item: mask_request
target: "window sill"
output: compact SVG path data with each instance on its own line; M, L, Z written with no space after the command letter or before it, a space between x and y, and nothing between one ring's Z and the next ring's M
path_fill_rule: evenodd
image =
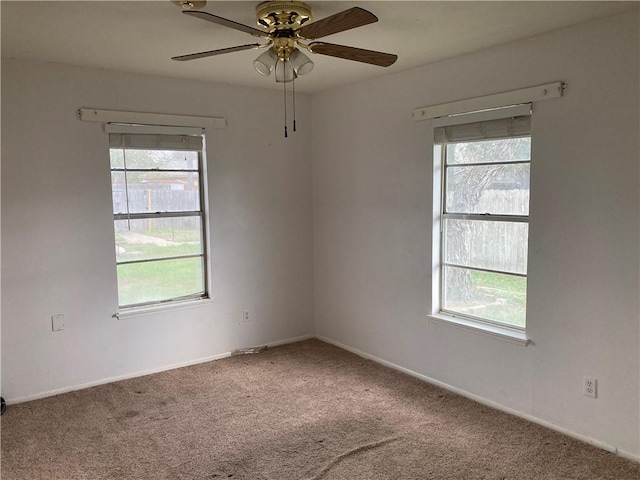
M506 327L502 327L495 325L486 324L467 319L440 314L429 314L429 319L439 324L460 328L507 341L525 346L530 342L526 336L526 332L522 331L513 330Z
M201 299L193 299L189 300L172 302L164 304L153 305L142 307L135 307L122 309L113 315L113 317L119 320L123 319L172 311L188 309L200 307L208 305L212 303L211 298L203 298Z

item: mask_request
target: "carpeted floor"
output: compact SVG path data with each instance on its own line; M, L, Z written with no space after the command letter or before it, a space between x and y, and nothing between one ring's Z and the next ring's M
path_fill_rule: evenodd
M93 480L111 479L268 480L408 479L461 480L639 480L640 465L520 419L486 407L321 342L312 340L266 350L257 355L244 355L101 386L13 406L2 416L2 479Z

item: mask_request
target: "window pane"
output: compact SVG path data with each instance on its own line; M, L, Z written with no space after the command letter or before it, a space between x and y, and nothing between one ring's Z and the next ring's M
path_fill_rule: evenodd
M124 168L124 149L110 149L110 157L111 169L120 169Z
M136 150L126 149L110 149L111 161L111 168L124 168L126 159L126 169L176 170L198 170L198 151L172 151L150 150Z
M200 211L199 177L197 172L127 172L126 184L128 185L128 196L125 190L125 173L116 171L112 173L113 208L115 214L122 213L127 213L127 195L129 204L129 213L168 212L191 211Z
M526 316L526 278L509 275L474 271L462 268L444 267L443 272L444 293L443 300L443 310L474 316L513 326L524 327Z
M447 167L446 172L446 213L465 213L515 215L528 215L529 209L529 184L530 164L505 164L482 166L465 166Z
M127 306L144 303L155 302L191 295L204 294L204 274L202 257L194 258L167 260L161 260L152 262L118 265L117 269L119 302L120 306Z
M118 214L127 213L127 197L125 189L124 174L114 172L113 171L111 175L112 179L112 196L113 210L114 214Z
M117 262L121 262L197 254L203 253L202 246L202 238L201 217L184 217L124 220L115 220L116 255Z
M528 223L448 219L444 219L445 262L465 266L516 273L526 274L527 270L528 236Z
M483 163L525 161L531 160L531 137L518 138L454 143L448 144L446 153L448 165L456 164Z

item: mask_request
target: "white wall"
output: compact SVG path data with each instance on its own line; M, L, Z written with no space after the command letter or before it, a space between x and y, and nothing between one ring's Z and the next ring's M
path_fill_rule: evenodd
M310 99L302 94L297 100L298 132L283 138L281 93L84 68L7 59L2 66L2 396L14 400L92 382L148 371L222 354L233 349L285 340L313 333L312 311L311 164L306 149L310 139ZM207 131L207 146L213 302L194 308L118 320L111 317L117 308L117 297L107 136L99 123L80 122L75 112L80 107L221 117L228 118L228 129ZM64 331L52 333L51 314L63 313L67 322ZM241 322L243 307L250 308L253 322Z
M314 294L316 334L577 434L617 447L632 456L640 454L639 337L639 82L638 13L633 13L586 24L371 81L313 95ZM558 81L568 82L566 97L535 104L532 122L533 145L528 306L528 334L532 341L527 347L426 320L431 308L431 122L412 122L410 112L415 108ZM582 375L598 377L600 397L595 400L582 395Z

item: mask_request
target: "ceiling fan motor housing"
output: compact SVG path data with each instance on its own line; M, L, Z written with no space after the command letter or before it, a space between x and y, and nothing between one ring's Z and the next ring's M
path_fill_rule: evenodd
M295 30L311 20L311 8L303 2L297 1L267 1L260 4L256 7L258 25L266 28L270 31L277 30L286 30L290 29Z

